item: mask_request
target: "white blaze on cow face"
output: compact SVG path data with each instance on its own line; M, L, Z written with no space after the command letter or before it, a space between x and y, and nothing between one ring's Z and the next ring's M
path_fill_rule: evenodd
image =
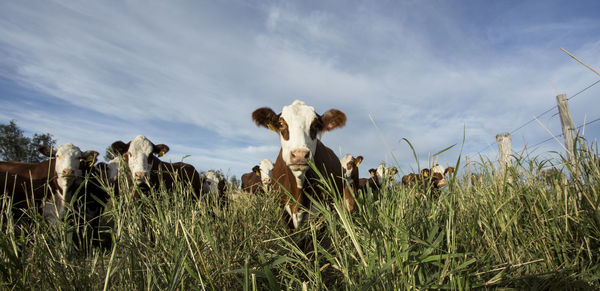
M314 107L308 106L301 101L296 100L290 105L284 106L281 115L281 122L286 124L287 134L280 134L280 139L282 147L282 157L296 178L298 187L302 187L305 174L309 167L308 162L314 157L314 153L316 149L317 141L316 137L312 138L310 135L311 124L317 119L317 115L315 111ZM302 155L297 159L293 159L292 156Z
M351 174L353 169L353 165L350 163L353 161L354 157L350 154L346 154L340 161L343 170L343 174L346 179L350 179L351 178Z
M384 183L388 180L392 180L394 175L398 172L396 168L390 168L388 167L384 164L380 164L377 168L376 170L377 180L380 185Z
M215 172L213 171L209 171L205 173L205 185L202 186L210 192L211 193L217 193L219 192L218 187L219 182L220 182L222 177Z
M116 157L107 163L108 167L108 174L107 172L108 180L111 182L116 182L118 178L119 169L120 163L120 157Z
M436 164L431 170L432 173L438 173L442 175L444 175L445 171L445 168L442 166L438 164Z
M154 145L144 136L140 135L133 139L130 144L127 153L127 159L129 168L134 178L135 183L139 185L140 184L144 183L146 178L149 177L152 166L148 161L154 150Z
M259 164L261 180L263 184L263 185L267 185L271 184L274 165L272 161L268 159L263 159Z

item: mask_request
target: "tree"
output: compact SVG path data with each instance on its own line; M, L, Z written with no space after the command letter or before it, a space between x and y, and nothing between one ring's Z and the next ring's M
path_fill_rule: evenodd
M48 158L41 153L37 150L43 146L54 148L56 147L56 142L53 138L51 134L47 133L43 134L39 134L35 133L29 144L28 149L28 155L27 162L39 162L43 161Z
M47 158L39 153L38 148L41 146L55 146L56 142L49 133L43 134L34 134L33 139L24 136L23 131L17 126L15 121L11 120L8 125L0 124L0 159L7 161L38 162L42 161Z

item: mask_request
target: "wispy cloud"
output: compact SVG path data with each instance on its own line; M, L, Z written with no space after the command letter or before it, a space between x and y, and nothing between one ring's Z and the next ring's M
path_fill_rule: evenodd
M148 2L104 3L76 3L59 1L7 2L0 4L0 77L33 93L25 104L15 98L3 101L0 116L4 119L16 118L27 130L52 132L61 141L78 141L101 150L117 139L126 140L145 133L158 143L171 143L171 159L179 159L186 155L201 168L222 168L240 174L265 157L275 159L279 140L272 132L255 126L249 116L257 107L268 106L277 111L295 99L302 99L322 112L330 108L342 109L349 117L346 128L325 134L323 138L336 152L363 154L366 169L391 158L368 116L373 116L402 166L411 167L413 158L402 138L411 139L422 159L452 144L459 144L440 159L447 163L455 162L465 136L463 153L474 153L487 146L497 133L511 130L552 105L557 92L570 94L597 80L595 76L563 54L558 46L568 47L598 68L600 45L596 35L600 24L596 17L575 14L556 20L544 17L523 17L532 11L528 5L491 7L414 2L377 4L329 2L323 6L304 3L267 2L253 3ZM533 125L519 131L530 143L545 138L548 134ZM600 112L588 106L574 105L572 115L596 117ZM558 12L560 5L546 5L548 16ZM521 135L513 139L516 148L523 145ZM52 105L35 105L41 100L52 100ZM592 128L587 133L595 137L600 130ZM597 87L587 93L598 93Z

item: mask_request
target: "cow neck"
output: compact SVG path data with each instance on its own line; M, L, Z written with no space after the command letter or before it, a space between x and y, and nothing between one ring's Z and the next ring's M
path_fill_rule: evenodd
M295 177L283 159L281 148L276 160L273 171L273 189L281 191L281 199L284 204L288 197L284 191L288 190L294 198L298 200L300 195L301 189L298 188Z

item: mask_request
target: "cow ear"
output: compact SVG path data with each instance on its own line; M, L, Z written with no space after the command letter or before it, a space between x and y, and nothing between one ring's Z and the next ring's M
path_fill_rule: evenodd
M89 167L91 167L97 162L97 158L99 154L97 151L89 150L85 152L84 152L83 156L88 164Z
M320 116L321 121L323 126L323 131L329 131L334 129L343 127L345 125L346 121L346 115L342 112L336 109L330 109Z
M446 167L444 174L450 173L454 173L455 171L456 170L452 167L448 167L447 169Z
M373 177L376 175L376 170L372 168L368 170L372 178Z
M271 108L265 107L257 109L252 113L252 118L256 125L265 127L276 132L279 132L277 125L279 121L279 115L274 112Z
M424 177L428 177L430 174L430 170L427 168L423 168L421 172Z
M253 167L252 170L252 171L258 175L260 175L260 167L257 165Z
M42 154L47 157L54 157L55 155L51 147L47 146L42 146L38 148L38 151Z
M361 156L359 156L355 158L355 164L357 168L363 160L363 157Z
M162 157L163 155L169 151L169 147L166 145L164 144L154 145L153 153L157 154L158 157Z
M398 169L395 167L394 166L391 170L391 174L394 175L396 175L398 173Z
M115 141L111 146L112 151L117 154L122 155L126 153L127 153L130 143L125 144L124 142L120 141Z

